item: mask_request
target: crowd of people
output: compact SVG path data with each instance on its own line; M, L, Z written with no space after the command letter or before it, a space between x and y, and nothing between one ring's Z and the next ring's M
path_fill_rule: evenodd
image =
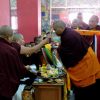
M96 15L92 15L89 20L88 24L86 24L83 20L83 16L81 12L80 11L77 15L77 18L72 21L71 26L72 29L76 29L87 30L100 30L100 25L98 25L99 21L99 17ZM84 37L91 46L95 52L95 36L91 36L93 35L89 36L84 36Z
M52 27L58 37L60 37L60 44L57 51L62 62L70 77L72 85L72 88L75 94L75 100L95 100L100 99L99 90L100 92L100 65L96 56L91 46L93 43L93 37L84 37L74 30L75 29L96 30L100 30L100 26L98 25L99 21L99 20L98 16L94 15L90 18L89 23L90 24L86 24L83 20L82 15L82 13L78 13L78 15L76 19L72 22L71 28L66 27L66 23L61 20L54 21ZM25 45L25 43L23 35L18 33L13 33L13 31L10 26L5 25L0 27L0 76L0 99L3 100L12 100L12 98L16 92L20 83L20 79L26 76L32 77L30 76L32 76L36 77L36 73L32 73L29 71L30 67L29 65L33 63L37 66L41 64L39 55L37 55L41 48L46 44L50 42L51 35L48 35L45 37L40 36L35 38L34 42L30 43L30 45ZM32 59L32 62L29 61ZM24 59L23 57L24 54ZM30 62L25 62L28 61Z

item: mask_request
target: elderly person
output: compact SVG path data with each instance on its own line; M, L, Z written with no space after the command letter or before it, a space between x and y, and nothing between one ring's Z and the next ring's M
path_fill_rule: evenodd
M99 17L97 15L93 15L93 17L92 15L89 21L89 29L91 30L95 30L100 31L100 25L98 25L99 21ZM97 54L99 55L97 55L99 59L99 63L100 61L100 54L99 50L100 42L100 36L98 35L96 36L97 40ZM95 36L92 36L87 40L92 43L92 48L96 48L95 47L95 44L96 46L95 41ZM96 49L94 49L94 50L95 50Z
M13 35L13 33L12 29L8 26L4 26L0 27L0 99L3 100L12 100L12 97L15 93L16 92L19 85L20 78L24 76L27 72L26 68L23 65L20 61L18 53L16 50L17 49L14 49L10 43Z
M26 46L24 46L25 41L24 41L24 38L22 34L17 34L16 32L13 36L13 41L12 41L12 45L13 47L16 48L17 51L18 51L19 55L28 55L31 56L30 58L31 60L29 64L31 65L31 64L34 64L31 62L32 60L31 58L33 58L33 52L35 57L34 58L38 56L34 54L37 53L41 49L41 47L48 43L49 42L49 39L52 36L48 35L48 37L41 41L40 43L37 44L32 47L26 47ZM37 59L35 59L36 65L37 65L37 67L39 67L39 64L38 63L41 63L39 62L39 59L37 60ZM23 62L26 65L28 64L27 61L22 58ZM25 66L28 67L28 66ZM32 56L31 55L32 55ZM29 60L28 60L29 61ZM37 61L36 60L37 60ZM33 61L34 62L34 61Z
M99 21L99 17L95 15L92 15L89 20L89 27L86 29L91 30L100 30L100 25L98 25ZM93 49L95 52L95 36L86 36L85 38Z
M8 26L4 25L6 26L1 26L0 29L0 99L3 100L12 100L12 96L14 95L18 88L20 80L20 78L24 77L28 72L29 74L29 72L24 66L20 60L19 55L19 53L25 53L29 54L37 50L46 43L48 42L48 39L45 40L38 45L33 48L29 49L31 48L27 48L27 50L25 48L27 47L21 46L21 47L17 45L15 46L17 47L15 49L14 46L13 47L11 43L12 41L13 33L12 29ZM17 50L18 50L20 51L18 52ZM28 49L30 51L27 51ZM17 48L18 48L20 49L16 49Z
M36 50L37 53L36 53L33 51L34 52L27 57L26 53L29 51L27 49L27 52L25 53L20 53L20 57L22 62L23 62L24 65L30 65L34 64L38 67L36 68L39 69L39 65L42 65L40 58L40 56ZM18 33L14 33L13 38L13 43L11 44L16 44L16 43L20 45L22 49L23 47L27 48L25 49L30 48L29 50L35 47L36 45L35 45L32 47L28 47L24 46L25 44L24 38L22 34ZM39 45L40 41L39 43L37 45ZM46 38L46 40L47 40L47 39ZM41 40L41 42L42 42L42 41Z
M99 17L96 15L92 15L90 19L89 20L89 28L95 30L100 30L100 26L98 25L99 21Z
M22 34L17 34L15 33L15 35L13 36L13 43L12 44L18 51L20 54L30 54L31 55L33 53L37 52L42 46L49 42L49 37L50 37L50 35L46 39L42 40L40 43L32 47L26 47L23 44L25 43L24 38ZM18 49L18 43L20 45ZM15 42L17 42L15 43ZM17 43L17 44L16 43Z
M71 28L76 29L84 29L84 30L88 28L88 26L83 20L83 16L81 12L80 11L77 15L77 18L72 21Z
M13 36L12 42L15 42L21 45L25 45L25 41L23 35L19 33L14 33Z
M25 52L25 54L21 54L19 55L21 60L24 65L28 65L26 66L24 66L28 69L30 69L30 65L35 64L37 68L38 66L39 68L40 58L39 60L38 55L33 52L30 56L27 57ZM32 76L31 78L27 80L27 78L21 79L21 81L18 89L16 93L13 98L13 100L22 100L22 92L25 86L25 84L26 84L31 85L34 80L35 77L36 79L36 76ZM19 33L15 33L13 34L12 45L14 45L14 46L17 51L16 46L17 45L21 46L19 47L23 46L24 48L25 43L23 35ZM37 75L36 71L34 74ZM27 48L29 48L28 46ZM22 84L23 82L24 84ZM30 48L31 50L31 47Z
M75 94L75 100L95 100L100 99L99 90L100 92L100 65L92 49L91 48L84 39L81 35L72 29L66 27L66 25L63 21L59 20L53 23L53 28L55 31L57 35L61 37L61 45L59 47L58 52L64 66L68 73L70 77L71 81Z
M71 28L74 29L79 29L80 28L79 25L78 19L74 19L71 24Z

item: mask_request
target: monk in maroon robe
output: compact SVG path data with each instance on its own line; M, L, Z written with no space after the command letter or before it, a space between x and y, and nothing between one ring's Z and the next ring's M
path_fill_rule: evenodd
M11 38L13 34L13 32L11 28L7 26L4 26L0 27L0 100L12 100L12 96L14 95L17 90L19 85L20 79L21 78L27 73L27 70L23 65L20 60L19 55L15 48L13 47L12 46L10 43Z
M53 28L55 31L57 35L61 37L61 43L58 50L59 55L64 66L68 73L72 84L72 88L75 94L75 100L100 100L100 69L100 65L96 56L92 49L82 36L74 30L69 28L66 28L66 24L62 21L60 20L53 22Z

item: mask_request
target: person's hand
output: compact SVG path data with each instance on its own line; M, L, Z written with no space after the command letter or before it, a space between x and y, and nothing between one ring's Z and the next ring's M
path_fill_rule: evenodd
M51 33L47 34L47 38L51 38L53 36L50 34Z
M43 40L42 41L42 45L44 45L50 43L50 39L52 38L47 38L47 37Z
M27 65L24 67L28 70L32 70L31 69L29 65Z
M49 44L51 41L52 35L50 34L47 35L48 41Z

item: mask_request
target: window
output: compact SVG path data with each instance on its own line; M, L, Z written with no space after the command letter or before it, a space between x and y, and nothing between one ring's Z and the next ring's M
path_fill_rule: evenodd
M51 15L50 19L50 23L51 23L55 20L57 19L61 19L61 20L65 21L65 22L70 24L71 23L73 19L75 19L78 12L82 12L83 14L84 22L88 23L88 21L91 15L95 14L100 16L100 0L94 1L96 0L77 0L77 3L76 0L50 0L50 15Z
M18 27L17 18L17 9L16 0L10 0L11 10L11 26L14 31L17 31Z

